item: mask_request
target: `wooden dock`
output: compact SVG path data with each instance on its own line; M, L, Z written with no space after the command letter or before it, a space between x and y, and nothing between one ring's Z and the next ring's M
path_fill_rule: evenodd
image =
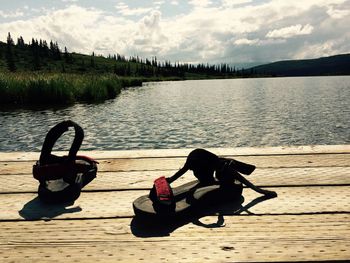
M169 225L154 227L147 227L133 218L132 202L135 198L148 193L154 179L162 175L169 176L182 166L190 149L170 150L109 151L81 153L95 158L100 162L97 178L85 188L77 202L69 206L54 206L44 205L39 202L36 194L38 183L31 175L32 166L39 157L39 153L0 153L0 262L189 262L294 262L298 261L317 262L350 262L350 145L322 146L216 149L208 149L218 155L231 157L257 165L256 171L248 177L253 183L278 192L278 198L265 200L248 188L243 190L244 202L239 207L228 204L214 208L211 213L201 218ZM195 178L190 171L174 185L182 184Z

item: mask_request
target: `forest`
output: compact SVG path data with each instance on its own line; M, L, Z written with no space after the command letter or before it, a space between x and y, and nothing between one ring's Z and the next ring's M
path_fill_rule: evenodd
M200 64L195 65L168 61L158 61L156 57L150 59L137 56L126 57L120 54L116 54L105 56L95 54L87 55L68 51L67 47L61 48L57 42L51 41L49 43L45 40L32 38L27 44L21 35L15 42L10 33L8 33L6 43L0 41L0 105L13 105L72 104L78 102L97 102L115 98L123 88L133 86L141 86L143 82L154 81L196 79L241 77L248 74L242 69L238 70L224 63L218 65Z
M15 42L10 33L8 33L7 42L0 42L0 71L19 72L25 72L29 71L36 72L73 73L81 74L88 73L111 73L120 76L151 78L159 79L162 78L174 78L180 79L218 77L231 77L245 75L253 72L248 72L243 69L239 70L226 63L214 65L200 63L196 65L185 63L166 61L158 61L157 57L147 58L142 58L138 56L134 56L126 57L120 54L111 54L106 57L101 55L97 55L93 52L89 55L74 53L70 53L67 47L61 48L57 42L42 40L38 40L33 38L26 44L24 40L20 35Z

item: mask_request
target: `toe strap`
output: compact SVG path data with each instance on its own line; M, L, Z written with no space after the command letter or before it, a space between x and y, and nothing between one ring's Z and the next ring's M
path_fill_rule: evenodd
M172 202L174 197L173 194L171 187L167 180L164 176L162 176L154 181L154 192L156 200L161 203L167 205L165 204L169 204Z

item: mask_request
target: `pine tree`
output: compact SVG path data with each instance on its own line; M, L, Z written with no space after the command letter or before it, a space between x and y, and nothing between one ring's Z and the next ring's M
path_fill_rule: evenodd
M31 45L30 45L32 53L33 58L32 62L33 68L33 70L40 70L41 66L40 59L40 47L38 41L33 38L32 37Z
M54 52L55 48L53 43L51 39L49 46L50 45L49 47L50 53L52 57L54 56Z
M61 60L61 52L59 48L57 41L55 44L56 48L55 53L56 51L55 57L56 55L57 60Z
M47 43L46 40L43 40L43 45L42 52L45 57L49 57L49 48Z
M52 42L52 39L50 42L50 46L49 48L50 52L49 52L51 57L55 60L61 60L61 53L58 45L57 42L55 43Z
M13 50L12 49L14 45L14 42L9 31L8 35L7 40L6 59L7 67L10 72L14 72L16 71L16 67L13 54Z
M66 63L69 63L69 54L66 46L64 49L64 59Z
M17 40L17 46L22 48L22 47L26 46L25 45L24 41L21 35Z
M11 36L10 32L9 31L7 38L7 44L13 46L14 44L14 42Z
M95 58L95 53L93 52L91 57L90 60L90 67L95 68L95 63L94 56Z

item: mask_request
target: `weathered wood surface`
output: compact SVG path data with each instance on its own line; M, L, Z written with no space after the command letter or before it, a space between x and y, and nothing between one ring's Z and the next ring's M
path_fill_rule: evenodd
M276 155L306 154L345 153L350 153L350 145L314 145L312 146L293 146L271 147L258 147L254 148L250 147L228 148L206 148L220 156L239 156ZM187 156L192 149L151 149L153 150L114 151L79 151L79 154L84 155L88 155L100 159L127 158L147 158L182 157ZM0 152L0 160L5 161L34 161L38 159L40 154L39 152ZM56 154L62 155L67 154L67 152L53 152Z
M240 156L238 160L248 163L252 163L260 168L276 168L299 167L344 167L349 163L348 154L311 154L309 155L294 155L293 158L287 155L261 156ZM134 159L130 158L99 159L99 171L103 172L110 171L157 171L172 170L181 168L185 162L185 157L165 157L163 158L143 157ZM33 164L33 161L0 161L0 174L20 174L31 173ZM231 158L236 156L227 156Z
M132 201L138 197L149 192L141 189L140 191L119 191L97 192L86 192L82 193L79 199L73 205L68 207L41 205L34 193L24 194L5 194L1 196L0 209L0 218L3 220L15 220L49 218L56 219L81 218L99 218L122 217L133 217ZM292 187L268 188L278 193L278 198L266 200L263 200L249 209L249 212L257 215L274 214L291 214L328 213L340 213L338 212L350 213L350 195L349 186L323 187ZM245 189L243 207L250 203L261 195L249 189ZM234 204L231 206L226 206L218 208L218 212L228 215L233 214L241 207Z
M247 177L255 184L261 186L299 186L346 185L350 185L350 167L309 167L305 168L285 168L275 169L271 168L261 169L256 169L253 174ZM152 180L161 176L171 176L178 170L167 170L165 171L141 171L119 172L98 172L98 179L86 186L83 191L129 190L150 189ZM32 174L6 174L0 176L0 193L33 193L37 191L38 186L38 182L34 180ZM172 185L177 186L195 180L191 172L187 172L184 176L175 181Z
M82 221L72 220L57 220L46 222L39 221L25 222L5 222L0 224L0 258L22 262L32 261L65 262L69 261L128 262L140 261L145 262L234 262L265 261L269 262L278 261L304 261L347 260L350 256L349 214L320 214L322 215L274 216L235 216L225 217L225 222L216 226L217 218L213 216L202 218L199 222L186 224L180 227L174 226L165 227L158 229L146 229L138 227L136 223L128 218L116 219L86 220ZM200 227L200 222L205 225L216 225L212 227Z
M255 183L277 192L278 198L265 200L258 194L249 189L244 189L244 200L235 204L225 204L206 211L199 220L194 219L156 227L145 226L144 222L139 222L133 218L132 201L139 196L148 193L154 179L162 175L169 176L182 166L190 149L165 150L117 151L90 152L85 154L95 157L100 162L98 176L83 192L78 200L70 206L50 206L41 204L36 196L37 181L32 178L31 172L32 166L40 153L0 153L0 262L136 262L291 262L295 261L322 262L328 261L349 262L350 256L350 145L334 146L310 146L224 149L210 149L216 154L233 157L257 165L256 171L248 177ZM177 185L193 180L193 175L189 172L184 177L178 180Z

